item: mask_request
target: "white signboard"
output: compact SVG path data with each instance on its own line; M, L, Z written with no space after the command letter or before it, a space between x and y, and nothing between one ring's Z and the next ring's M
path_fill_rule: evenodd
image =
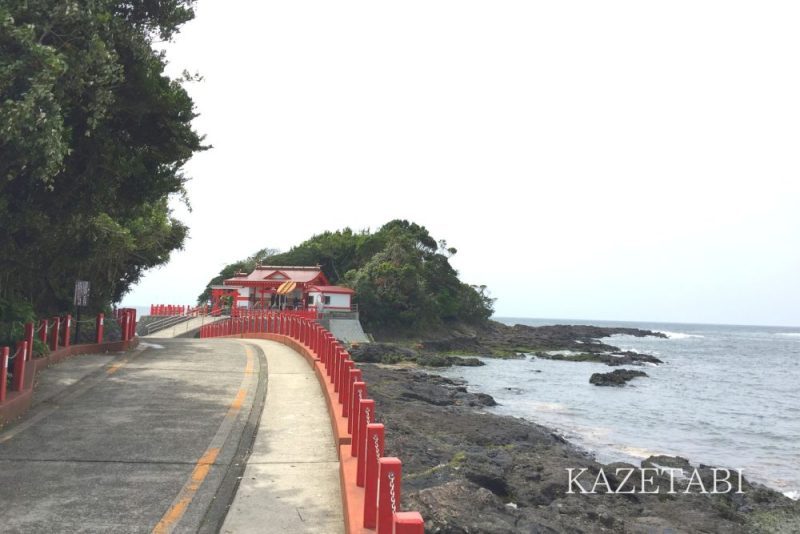
M74 299L74 304L77 306L87 306L89 297L90 289L90 285L88 281L79 281L81 280L75 282Z

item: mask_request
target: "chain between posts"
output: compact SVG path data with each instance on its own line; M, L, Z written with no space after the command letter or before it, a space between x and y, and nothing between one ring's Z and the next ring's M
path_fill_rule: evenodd
M380 464L380 459L381 455L379 449L379 442L377 434L373 434L372 436L376 455L376 463Z
M367 408L365 408L365 418L366 424L369 424L371 422L370 419L370 410L367 406Z
M17 348L13 356L10 356L8 359L9 362L13 361L19 354L21 349L19 348Z
M392 513L396 513L396 509L395 486L395 476L393 472L388 472L389 487L390 499L391 503Z

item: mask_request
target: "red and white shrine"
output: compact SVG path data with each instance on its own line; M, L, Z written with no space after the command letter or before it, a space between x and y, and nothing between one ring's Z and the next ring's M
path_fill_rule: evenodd
M212 307L223 307L229 299L231 305L237 308L260 309L315 309L319 311L344 311L351 310L354 291L347 287L331 285L319 266L259 266L251 273L240 272L231 278L224 280L222 285L212 286Z

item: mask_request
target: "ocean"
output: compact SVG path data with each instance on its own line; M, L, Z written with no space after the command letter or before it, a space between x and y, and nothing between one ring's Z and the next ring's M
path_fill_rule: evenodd
M600 462L625 461L636 463L652 454L681 455L692 462L743 470L746 478L766 485L796 499L800 498L800 328L505 318L495 318L503 323L532 325L579 324L641 328L666 333L668 339L615 336L602 340L621 349L653 354L665 363L632 368L644 370L650 377L637 378L620 388L589 385L590 374L614 370L602 364L527 358L523 360L484 359L485 367L451 367L436 373L466 380L470 389L492 395L500 405L489 410L495 413L524 418L557 430L565 438L593 453Z

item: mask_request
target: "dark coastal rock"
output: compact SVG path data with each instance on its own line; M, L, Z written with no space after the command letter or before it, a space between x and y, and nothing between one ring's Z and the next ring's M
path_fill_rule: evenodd
M455 336L434 340L426 340L421 343L423 349L427 351L444 352L451 352L462 351L471 354L475 354L480 352L481 346L477 336Z
M649 337L667 338L663 333L631 328L613 328L578 325L556 325L535 327L524 325L510 326L490 320L487 325L471 335L454 336L438 341L425 341L424 347L442 351L460 350L466 354L482 354L488 351L497 356L508 357L515 357L519 354L561 350L568 350L576 353L606 355L616 354L621 360L619 365L639 362L662 363L657 358L647 355L625 352L614 346L605 343L600 340L615 335L628 335L638 337ZM605 364L616 365L614 360L606 358Z
M391 364L408 361L431 367L442 367L454 365L483 365L479 360L462 356L488 356L525 359L529 353L539 352L541 357L571 361L598 361L610 366L623 365L641 365L645 363L663 363L653 356L626 351L600 341L604 337L620 334L642 337L646 336L667 337L661 333L631 328L611 328L577 325L562 325L535 327L523 325L510 326L494 321L489 321L480 327L451 326L449 330L445 329L439 338L423 340L411 347L393 343L373 343L354 346L350 352L354 361ZM548 356L546 351L568 350L577 354Z
M468 391L463 381L455 380L410 369L396 369L396 374L410 380L414 380L415 388L403 388L393 392L396 398L417 401L436 406L459 406L463 405L475 407L493 406L498 405L492 396L481 393L472 393Z
M477 358L471 357L464 357L436 354L426 354L418 354L414 360L421 366L434 367L447 367L455 365L460 366L480 366L485 365L482 361Z
M645 363L658 364L663 363L663 361L651 355L629 351L610 353L588 353L566 354L552 354L540 351L533 354L537 358L562 361L603 363L609 366L630 365L644 365Z
M421 352L411 348L389 343L356 344L350 348L349 352L352 360L357 362L393 364L405 361L414 362L421 366L432 367L467 366L477 366L486 365L476 357L463 357L445 354Z
M468 391L462 382L407 369L392 369L367 364L359 365L369 386L370 397L375 399L378 419L387 424L386 456L399 456L403 462L402 509L419 511L426 520L425 532L452 533L582 532L589 533L672 531L677 532L741 533L748 532L797 532L800 525L800 504L768 488L747 483L744 495L692 495L606 494L588 495L567 493L567 469L587 469L586 476L591 481L601 470L613 474L616 467L635 467L628 464L603 465L547 428L521 419L482 412L486 400ZM652 457L651 462L666 466L671 462L665 457ZM620 482L612 475L609 482L616 484ZM673 465L683 465L679 458Z
M647 377L648 375L641 371L625 369L618 369L608 373L595 373L591 375L589 382L597 386L614 386L619 387L623 386L629 381L637 377Z
M383 363L396 363L400 361L412 359L416 358L417 352L412 349L388 343L364 343L350 347L349 352L351 359L356 362Z

